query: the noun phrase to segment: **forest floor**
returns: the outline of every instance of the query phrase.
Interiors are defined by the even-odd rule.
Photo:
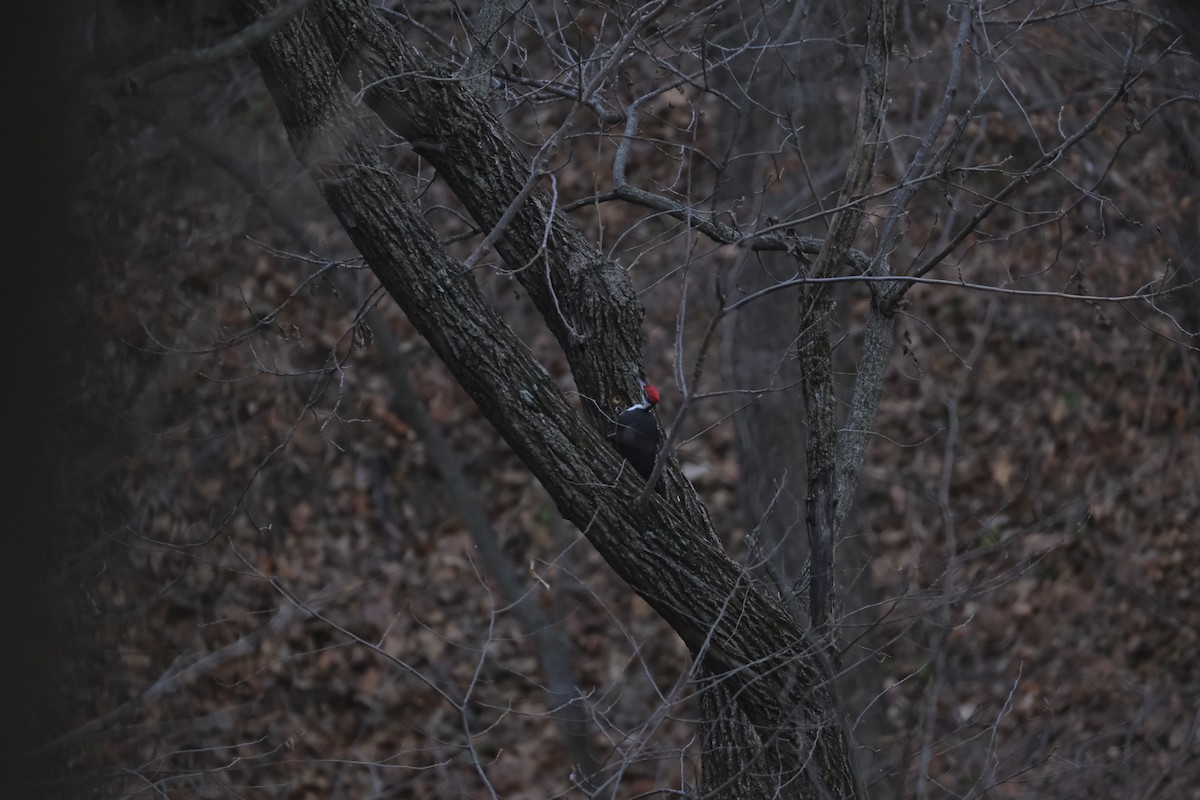
[[[263,190],[254,195],[200,146],[161,126],[118,120],[96,148],[94,180],[76,209],[77,230],[100,264],[77,287],[92,314],[78,329],[87,360],[80,395],[80,422],[103,442],[84,457],[83,533],[64,543],[56,588],[77,656],[64,666],[62,709],[69,765],[88,788],[132,796],[215,797],[484,797],[476,761],[501,798],[572,796],[561,736],[548,717],[542,674],[529,637],[495,587],[421,439],[397,410],[377,336],[356,318],[363,304],[376,303],[398,341],[415,391],[454,450],[516,573],[571,645],[574,675],[596,720],[594,746],[621,777],[621,798],[697,780],[687,649],[557,513],[552,502],[375,285],[303,176],[296,173],[251,99],[225,122]],[[925,287],[915,290],[904,318],[855,510],[837,562],[846,705],[875,797],[1200,797],[1200,591],[1200,365],[1193,338],[1146,309]],[[739,558],[747,535],[729,407],[714,402],[697,409],[678,457]],[[1101,266],[1076,253],[1093,295],[1136,290],[1169,254],[1170,239],[1111,219]],[[663,247],[642,260],[633,274],[645,302],[647,374],[672,376],[679,286],[666,282],[673,251]],[[480,283],[566,392],[574,390],[561,353],[507,277],[481,272]],[[1127,200],[1167,226],[1187,225],[1187,176],[1166,171]],[[469,721],[445,703],[434,687],[470,688]],[[1196,329],[1200,292],[1173,298],[1172,312]],[[864,295],[846,292],[844,329],[852,343]],[[311,276],[341,258],[344,279]],[[662,417],[671,420],[672,380],[665,378]],[[719,357],[705,380],[723,381]],[[706,323],[701,303],[688,332]]]

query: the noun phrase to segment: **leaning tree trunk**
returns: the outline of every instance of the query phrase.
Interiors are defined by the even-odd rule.
[[[396,175],[382,162],[379,132],[352,98],[360,91],[368,108],[433,164],[484,232],[501,226],[495,247],[509,264],[540,264],[516,273],[566,354],[582,395],[601,399],[619,391],[630,395],[639,374],[640,308],[623,268],[600,255],[536,184],[510,215],[506,212],[530,179],[530,170],[482,99],[422,56],[364,0],[319,0],[253,52],[287,128],[293,150],[378,278],[499,432],[545,487],[564,516],[578,526],[611,566],[672,626],[702,665],[707,680],[705,704],[723,706],[732,728],[707,735],[704,775],[728,797],[848,798],[861,796],[823,650],[773,597],[760,591],[723,551],[702,502],[673,463],[666,474],[671,502],[655,494],[642,506],[634,502],[642,487],[598,431],[599,414],[579,415],[478,289],[469,268],[449,256]],[[242,0],[237,5],[247,22],[270,8],[263,0]]]

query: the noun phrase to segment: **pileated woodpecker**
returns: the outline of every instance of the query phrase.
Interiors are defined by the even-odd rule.
[[[643,397],[642,401],[631,406],[620,413],[617,418],[615,430],[611,436],[618,450],[624,457],[644,479],[648,479],[654,467],[659,445],[659,434],[658,425],[653,413],[653,408],[660,401],[659,391],[652,385],[642,383]]]

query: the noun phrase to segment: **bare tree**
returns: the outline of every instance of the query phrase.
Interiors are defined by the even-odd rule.
[[[1110,197],[1116,160],[1152,119],[1194,99],[1162,81],[1179,46],[1152,14],[1136,3],[1100,3],[1083,9],[956,2],[943,9],[879,0],[847,12],[821,3],[636,3],[620,6],[486,3],[477,18],[445,22],[423,8],[382,8],[357,0],[275,3],[237,0],[240,31],[207,48],[146,63],[104,85],[118,97],[172,74],[249,51],[262,74],[296,156],[374,276],[571,523],[684,642],[695,664],[687,676],[699,699],[700,785],[685,790],[704,797],[863,798],[869,789],[854,741],[856,716],[841,698],[844,677],[870,650],[845,641],[840,578],[861,568],[837,557],[848,529],[894,350],[898,319],[921,317],[917,288],[1078,303],[1183,322],[1170,306],[1172,270],[1123,279],[1093,268],[1081,255],[1023,265],[1021,248],[1040,237],[1079,247],[1063,230],[1082,225],[1100,240],[1125,217]],[[676,458],[700,407],[732,399],[735,417],[745,403],[776,404],[804,424],[777,461],[759,457],[744,564],[730,556],[728,524],[715,521]],[[641,228],[662,231],[679,300],[672,340],[677,398],[653,475],[642,481],[607,443],[613,412],[636,396],[643,375],[643,308],[627,267],[658,247],[650,233],[626,250],[625,234]],[[939,486],[946,564],[931,589],[936,655],[956,621],[950,609],[984,584],[969,581],[951,500],[960,403],[994,320],[988,314],[949,394]],[[470,686],[456,694],[247,562],[302,617],[318,620],[429,686],[457,716],[473,769],[494,796],[471,707],[484,650]],[[574,405],[487,295],[491,274],[518,283],[564,356],[580,401]],[[585,699],[576,687],[559,685],[547,693],[570,712],[557,717],[575,749],[576,786],[595,795],[615,793],[622,769],[599,765],[583,741]],[[754,337],[789,363],[794,383],[766,368],[732,369],[729,385],[711,368],[722,327],[757,315]],[[935,726],[913,739],[914,794],[931,797]],[[530,629],[545,625],[512,575],[498,580]],[[817,63],[857,82],[821,92],[808,81]],[[1051,72],[1042,55],[1069,42],[1079,60]],[[991,759],[967,793],[982,794],[1005,777]],[[924,697],[931,716],[941,704],[945,664],[936,658],[938,679]],[[803,496],[803,521],[775,506],[783,492]],[[760,312],[767,303],[795,305],[784,327]],[[197,668],[192,663],[164,673],[170,687]],[[405,415],[435,443],[417,405]],[[453,483],[453,459],[442,454],[438,469]],[[280,610],[264,636],[294,621]],[[344,365],[335,357],[325,373],[336,383]],[[544,658],[566,660],[543,636]],[[812,120],[827,104],[833,127]],[[591,168],[591,186],[579,182],[581,164]],[[346,266],[329,260],[314,277]],[[737,338],[722,357],[738,359]]]

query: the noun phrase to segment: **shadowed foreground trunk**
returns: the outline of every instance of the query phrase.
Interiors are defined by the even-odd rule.
[[[382,141],[353,98],[360,90],[368,108],[433,164],[484,232],[494,229],[529,179],[529,169],[483,101],[426,60],[363,1],[329,0],[316,3],[253,52],[286,125],[293,150],[383,285],[493,424],[546,488],[564,516],[578,526],[611,566],[673,627],[701,663],[703,704],[720,723],[704,730],[703,782],[713,797],[859,797],[847,739],[821,650],[776,599],[758,591],[723,551],[702,503],[673,463],[665,474],[670,501],[653,494],[643,507],[634,503],[641,486],[599,432],[602,417],[593,410],[589,421],[572,409],[554,383],[478,290],[470,269],[448,255],[395,174],[380,159]],[[598,252],[535,185],[496,238],[496,249],[508,264],[545,264],[516,273],[565,352],[583,397],[600,399],[620,390],[630,395],[640,372],[640,308],[624,270]],[[237,4],[246,22],[269,9],[265,3],[248,0]]]

